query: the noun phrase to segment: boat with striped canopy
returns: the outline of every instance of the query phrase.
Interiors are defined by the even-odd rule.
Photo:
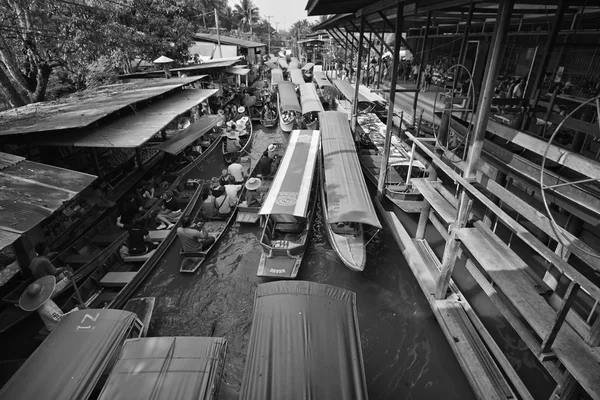
[[[316,130],[319,126],[319,113],[324,111],[322,104],[315,87],[313,83],[304,83],[299,85],[300,93],[300,98],[303,117],[308,129]]]
[[[320,155],[320,191],[324,225],[328,240],[344,264],[353,271],[363,271],[366,263],[366,255],[365,226],[370,226],[378,230],[382,228],[373,205],[361,168],[350,127],[345,113],[334,111],[320,113],[322,151]]]
[[[291,133],[288,146],[267,196],[259,212],[263,219],[263,230],[260,241],[262,249],[257,275],[267,277],[292,278],[296,277],[304,255],[316,210],[318,181],[315,177],[315,168],[320,142],[320,131],[296,130]]]
[[[297,117],[296,113],[300,113],[302,112],[294,86],[291,82],[281,82],[278,86],[278,108],[280,120],[280,125],[282,130],[287,133],[291,132]]]

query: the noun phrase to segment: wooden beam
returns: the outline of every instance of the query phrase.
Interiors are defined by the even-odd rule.
[[[385,46],[388,51],[393,54],[393,50],[390,45],[386,42],[385,41],[383,37],[379,35],[379,34],[372,26],[368,21],[364,21],[367,25],[375,35],[378,40],[382,43],[382,46]]]
[[[561,306],[556,315],[556,317],[553,323],[551,331],[547,337],[543,341],[541,348],[541,353],[549,353],[557,335],[563,324],[571,307],[576,299],[580,286],[572,280],[564,296],[564,299]]]

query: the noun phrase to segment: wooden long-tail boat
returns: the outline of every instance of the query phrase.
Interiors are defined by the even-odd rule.
[[[313,83],[304,83],[299,85],[300,93],[300,98],[303,116],[307,129],[314,130],[319,129],[319,113],[324,111],[323,107]]]
[[[227,150],[227,141],[226,139],[222,141],[222,153],[226,163],[229,164],[231,163],[234,157],[239,157],[238,158],[247,153],[250,148],[254,134],[253,129],[252,121],[248,118],[245,125],[244,130],[247,133],[243,136],[239,136],[240,143],[242,147],[235,151],[231,152]]]
[[[296,121],[296,113],[301,113],[301,109],[296,92],[292,83],[288,82],[281,82],[278,86],[278,106],[281,130],[287,133],[291,132]]]

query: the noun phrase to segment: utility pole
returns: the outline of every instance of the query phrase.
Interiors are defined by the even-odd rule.
[[[222,56],[222,50],[220,40],[220,39],[219,20],[217,10],[215,7],[214,11],[215,15],[216,27],[217,33],[217,37],[219,52],[220,58],[224,58]]]
[[[268,15],[264,17],[266,17],[268,21],[268,54],[272,54],[270,53],[271,49],[271,30],[270,19],[274,16],[270,15]]]

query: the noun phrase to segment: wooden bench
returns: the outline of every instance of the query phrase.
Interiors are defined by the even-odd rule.
[[[110,245],[124,235],[125,231],[117,231],[107,234],[98,235],[94,236],[91,240],[91,243],[96,246],[103,247],[109,246]]]
[[[99,282],[101,286],[109,288],[112,287],[123,287],[131,281],[135,276],[138,272],[109,272]]]
[[[97,254],[73,254],[66,256],[63,260],[66,264],[73,265],[80,265],[78,266],[84,265],[93,259],[96,255]]]
[[[456,209],[446,198],[440,191],[446,189],[440,188],[441,184],[440,182],[436,182],[421,178],[413,178],[410,182],[412,183],[413,187],[417,189],[436,212],[441,217],[445,223],[450,224],[455,222],[457,213]]]
[[[303,224],[299,223],[277,223],[275,229],[280,232],[285,233],[298,233],[302,232],[303,228]]]
[[[170,232],[170,230],[151,230],[148,235],[151,241],[156,242],[161,242],[166,239],[166,238]]]
[[[139,255],[128,255],[122,256],[122,258],[124,262],[142,262],[142,263],[148,260],[156,251],[156,249],[153,250],[145,254]]]

